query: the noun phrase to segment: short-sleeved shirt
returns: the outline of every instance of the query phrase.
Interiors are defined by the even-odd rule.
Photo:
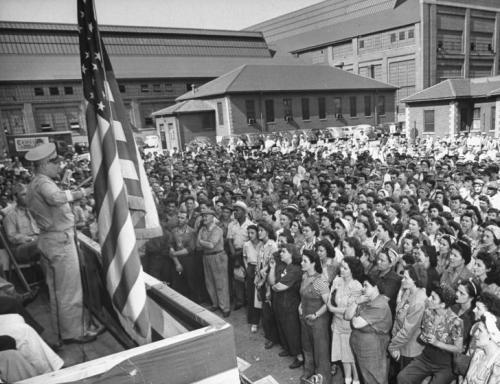
[[[422,334],[425,335],[431,333],[436,337],[436,340],[446,344],[454,344],[458,339],[463,337],[463,321],[449,308],[443,311],[435,310],[430,308],[426,308],[422,321]]]
[[[227,235],[227,239],[233,239],[233,242],[235,249],[242,249],[245,242],[249,240],[248,237],[248,230],[247,232],[248,227],[254,223],[247,218],[246,218],[242,225],[236,220],[231,221],[228,225]]]
[[[36,222],[42,232],[59,232],[68,230],[74,228],[74,216],[69,203],[70,201],[71,192],[61,190],[52,179],[45,175],[37,174],[33,179],[28,188],[27,197],[27,205],[29,210]]]
[[[356,315],[364,319],[369,324],[361,329],[367,332],[379,334],[389,334],[392,327],[392,317],[388,302],[388,298],[384,295],[380,295],[370,301],[362,303],[358,306]]]
[[[204,249],[204,252],[209,253],[223,252],[224,248],[223,234],[223,230],[218,226],[215,223],[210,230],[205,227],[201,227],[199,234],[199,238],[205,241],[212,243],[215,246],[211,249],[205,248],[200,245],[201,248]]]

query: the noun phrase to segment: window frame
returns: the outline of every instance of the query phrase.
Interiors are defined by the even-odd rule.
[[[274,99],[266,99],[264,103],[265,105],[265,113],[266,123],[274,123],[275,121],[274,103]]]
[[[424,110],[423,113],[423,132],[426,133],[435,133],[435,111],[436,110],[433,109],[429,110]],[[431,122],[428,118],[429,117],[432,116]],[[432,128],[427,128],[430,126]]]
[[[365,95],[364,98],[364,116],[366,117],[370,117],[373,115],[372,106],[372,99],[371,95]],[[367,108],[368,106],[368,110]],[[367,113],[368,111],[368,115]]]
[[[350,117],[352,118],[356,118],[357,116],[357,96],[350,96],[349,99],[349,109]]]
[[[318,118],[321,120],[325,120],[327,119],[326,108],[326,98],[321,96],[322,97],[318,97]]]

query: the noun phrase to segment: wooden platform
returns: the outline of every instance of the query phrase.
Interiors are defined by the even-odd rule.
[[[155,384],[186,384],[190,383],[205,384],[239,384],[240,380],[237,363],[233,328],[230,324],[202,307],[192,302],[151,276],[143,274],[147,293],[147,303],[153,336],[153,342],[138,346],[133,345],[131,333],[116,326],[116,321],[106,308],[106,296],[102,290],[104,286],[100,272],[100,246],[79,233],[80,263],[86,302],[94,315],[106,323],[112,335],[107,332],[100,336],[97,341],[83,345],[65,345],[59,353],[66,363],[66,367],[61,370],[22,381],[25,384],[59,384],[63,383],[110,384],[134,383],[139,382]],[[49,343],[56,341],[56,336],[50,324],[50,319],[47,294],[43,291],[41,296],[28,308],[46,329],[43,335]]]
[[[119,352],[125,350],[115,339],[110,333],[106,331],[101,335],[94,342],[82,345],[73,344],[65,345],[56,353],[65,361],[65,368],[70,366]],[[50,344],[54,344],[58,341],[55,329],[53,329],[51,322],[49,302],[47,291],[43,286],[37,298],[33,303],[29,304],[27,308],[31,315],[44,327],[44,331],[41,336],[44,340]]]

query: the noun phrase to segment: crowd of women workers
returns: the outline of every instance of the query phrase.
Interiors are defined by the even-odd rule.
[[[209,301],[211,309],[229,316],[230,310],[246,310],[250,332],[264,334],[263,347],[273,350],[289,362],[290,369],[303,368],[303,382],[313,379],[333,383],[333,376],[342,377],[346,384],[430,383],[500,384],[500,206],[498,154],[498,141],[483,137],[472,142],[465,137],[420,141],[415,144],[392,142],[375,145],[350,141],[332,146],[307,143],[298,147],[271,144],[261,151],[230,151],[216,146],[146,160],[147,169],[167,233],[161,241],[147,245],[144,265],[146,269],[196,301]],[[219,266],[213,262],[212,251],[221,240],[224,245]],[[219,227],[222,240],[216,236],[215,226]],[[230,299],[233,307],[224,306]]]

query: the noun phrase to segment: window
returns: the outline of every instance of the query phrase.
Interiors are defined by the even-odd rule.
[[[165,84],[166,90],[166,92],[173,92],[173,84],[171,83],[167,83]]]
[[[371,103],[371,96],[365,96],[364,99],[364,115],[367,116],[371,116],[372,112]]]
[[[325,98],[323,97],[319,97],[318,100],[318,113],[319,119],[326,119],[326,105]]]
[[[370,73],[370,77],[373,78],[375,78],[375,65],[371,64],[373,65],[370,65],[369,69]]]
[[[141,84],[141,93],[148,93],[149,91],[149,85],[147,84]]]
[[[224,121],[223,108],[222,102],[217,102],[217,106],[218,124],[220,125],[224,125]]]
[[[126,88],[125,85],[121,84],[120,83],[119,88],[120,93],[124,93],[126,92]]]
[[[480,108],[474,108],[473,111],[473,117],[472,126],[472,130],[480,130],[481,126],[481,117],[480,119],[481,112]]]
[[[40,87],[36,87],[35,86],[34,91],[35,96],[43,96],[44,94],[44,89]]]
[[[396,33],[391,33],[390,38],[390,42],[392,43],[396,41]]]
[[[253,100],[245,100],[246,116],[248,124],[254,124],[255,122],[255,101]]]
[[[292,99],[288,98],[283,99],[284,116],[285,120],[291,119],[293,117],[292,108]]]
[[[410,29],[409,31],[408,29],[408,39],[410,39],[414,38],[414,29]]]
[[[434,110],[424,110],[424,132],[434,132],[435,130],[435,114]]]
[[[49,87],[49,91],[50,95],[59,95],[59,91],[58,87]]]
[[[399,40],[405,40],[405,33],[406,32],[403,31],[399,32]]]
[[[265,99],[265,104],[266,122],[273,122],[275,121],[274,106],[274,100],[270,99],[266,100]]]
[[[159,93],[160,91],[161,93],[161,85],[159,84],[153,84],[153,92]]]
[[[74,94],[73,87],[69,86],[65,87],[64,86],[64,91],[65,95],[72,95]]]
[[[153,118],[151,117],[145,117],[145,127],[152,127],[153,125]]]
[[[334,109],[335,117],[337,118],[341,118],[342,116],[342,98],[340,97],[334,97],[333,102],[334,100]]]
[[[357,107],[356,102],[357,104],[356,96],[352,96],[349,98],[350,102],[350,116],[352,117],[356,117],[357,115]]]
[[[359,47],[360,49],[364,48],[364,40],[360,40],[359,43]]]
[[[385,115],[386,112],[385,107],[385,96],[378,96],[377,103],[377,114],[380,115]]]
[[[309,100],[308,98],[307,98],[303,98],[301,99],[302,107],[302,120],[310,120]]]
[[[497,107],[493,106],[491,108],[491,117],[490,130],[492,131],[496,130],[495,129],[496,123],[495,125],[496,119],[496,108]]]

